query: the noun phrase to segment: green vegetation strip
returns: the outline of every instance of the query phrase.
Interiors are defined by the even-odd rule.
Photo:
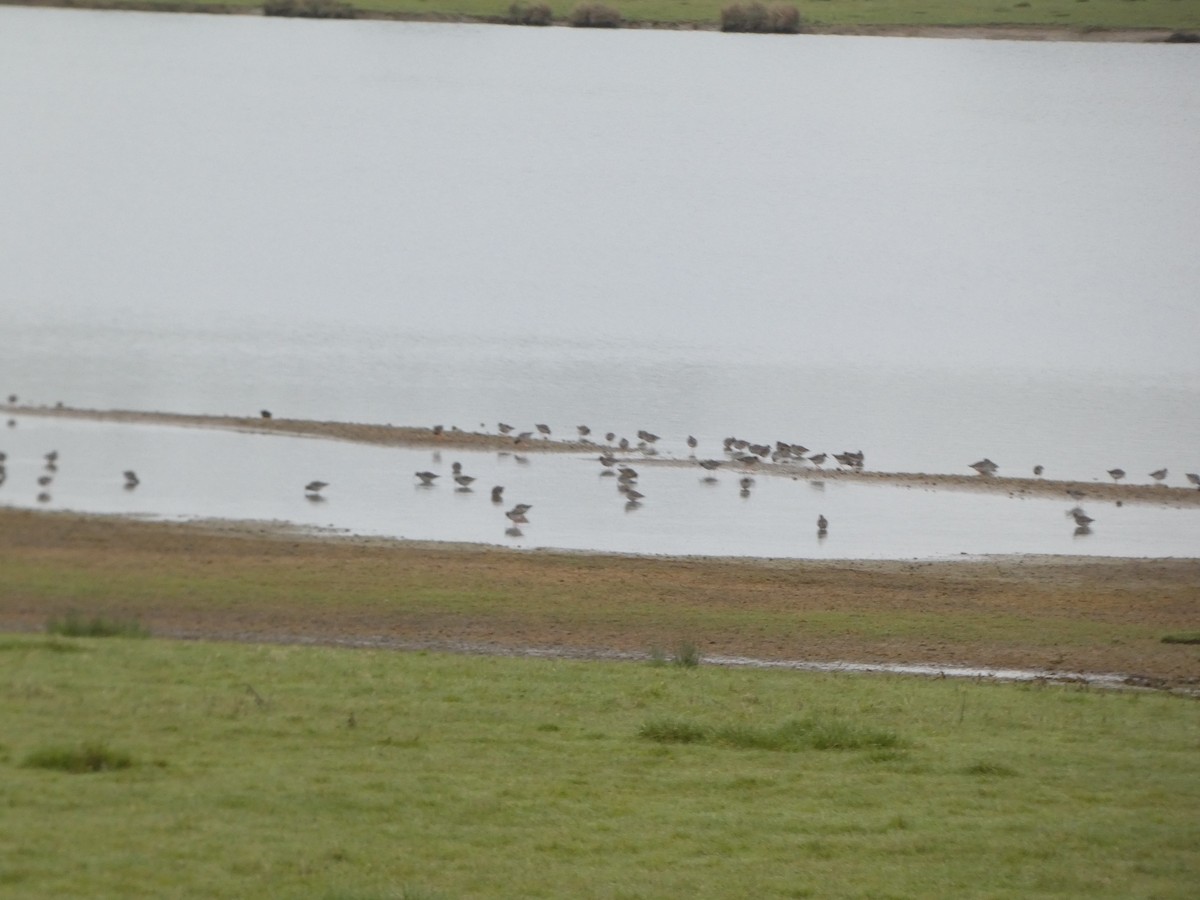
[[[1100,29],[1200,29],[1200,4],[1187,0],[1022,0],[984,3],[973,0],[796,0],[788,3],[764,2],[769,18],[779,19],[781,6],[798,10],[800,30],[908,29],[926,27],[1028,27],[1079,30]],[[653,24],[694,28],[719,28],[729,8],[754,6],[753,0],[611,0],[602,4],[577,0],[371,0],[266,0],[262,3],[231,0],[64,0],[63,5],[191,11],[199,10],[258,11],[267,8],[271,14],[337,18],[355,14],[455,21],[510,22],[516,24],[547,24],[571,24],[604,27]],[[779,30],[792,31],[788,18]],[[596,8],[612,11],[597,14]]]
[[[1200,731],[1195,700],[1154,693],[636,664],[592,663],[273,646],[7,635],[0,644],[0,894],[11,898],[213,896],[249,898],[988,897],[1191,898],[1200,879],[1200,782],[1195,777]]]

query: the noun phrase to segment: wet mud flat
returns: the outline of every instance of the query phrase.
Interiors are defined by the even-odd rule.
[[[50,617],[74,611],[90,616],[137,619],[160,637],[541,655],[575,658],[643,659],[690,643],[705,659],[787,665],[838,664],[873,667],[904,666],[930,674],[949,668],[1034,671],[1053,677],[1107,676],[1097,681],[1192,691],[1200,682],[1200,647],[1176,639],[1197,633],[1200,616],[1200,560],[1054,557],[1002,557],[948,561],[834,561],[653,557],[514,549],[321,534],[272,523],[152,522],[126,518],[0,508],[0,630],[39,632]]]

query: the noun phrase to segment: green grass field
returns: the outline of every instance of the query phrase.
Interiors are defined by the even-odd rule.
[[[784,897],[876,898],[1193,897],[1200,882],[1200,705],[1168,694],[766,671],[147,640],[0,635],[0,897],[564,898]]]
[[[1083,29],[1125,29],[1136,28],[1189,29],[1200,28],[1200,4],[1192,0],[793,0],[806,24],[817,27],[851,28],[855,27],[1031,25]],[[616,8],[628,23],[657,23],[714,27],[729,0],[607,0],[606,5]],[[513,0],[348,0],[355,8],[369,13],[416,16],[441,16],[499,20],[507,17]],[[93,0],[82,0],[78,5],[111,6],[133,5],[141,7],[170,9],[203,7],[241,9],[259,7],[251,0]],[[557,20],[564,20],[580,0],[546,0]]]

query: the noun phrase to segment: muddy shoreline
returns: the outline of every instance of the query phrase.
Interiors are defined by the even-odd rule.
[[[0,408],[7,417],[32,416],[130,424],[207,428],[253,433],[310,437],[384,446],[531,453],[597,454],[613,451],[619,459],[634,461],[640,466],[698,467],[696,459],[641,455],[636,450],[624,453],[602,443],[539,437],[519,438],[492,433],[465,431],[453,426],[424,427],[223,415],[204,415],[146,411],[85,409],[63,406],[27,406],[8,404]],[[1087,501],[1134,503],[1183,508],[1200,507],[1200,490],[1175,486],[1003,476],[988,477],[954,473],[907,473],[763,462],[749,465],[722,459],[724,469],[767,476],[977,492],[1014,496],[1056,498],[1072,503]]]
[[[1194,691],[1200,686],[1200,647],[1162,638],[1200,633],[1200,560],[1051,557],[992,557],[939,562],[710,559],[530,551],[488,546],[321,535],[266,523],[164,522],[0,507],[0,631],[41,632],[50,617],[69,613],[138,620],[160,637],[592,659],[646,659],[655,647],[669,652],[685,639],[713,662],[837,671],[890,670],[937,676],[964,669],[1021,671],[1035,678]]]

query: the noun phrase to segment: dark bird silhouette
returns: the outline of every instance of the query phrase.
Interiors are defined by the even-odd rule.
[[[494,503],[502,503],[503,501],[502,495],[504,490],[504,486],[493,486],[491,493],[491,501]]]
[[[416,477],[421,480],[422,486],[430,486],[433,484],[433,480],[441,476],[436,473],[425,471],[415,472]]]
[[[1167,477],[1168,471],[1166,468],[1162,468],[1150,473],[1150,477],[1154,478],[1158,482],[1162,482]]]
[[[309,482],[305,487],[305,492],[312,495],[318,495],[324,488],[328,486],[328,483],[317,480]]]
[[[133,470],[126,470],[123,474],[125,481],[125,487],[129,489],[135,488],[140,484],[140,480]]]
[[[827,533],[829,523],[825,516],[820,514],[817,521],[818,533],[819,536]]]

